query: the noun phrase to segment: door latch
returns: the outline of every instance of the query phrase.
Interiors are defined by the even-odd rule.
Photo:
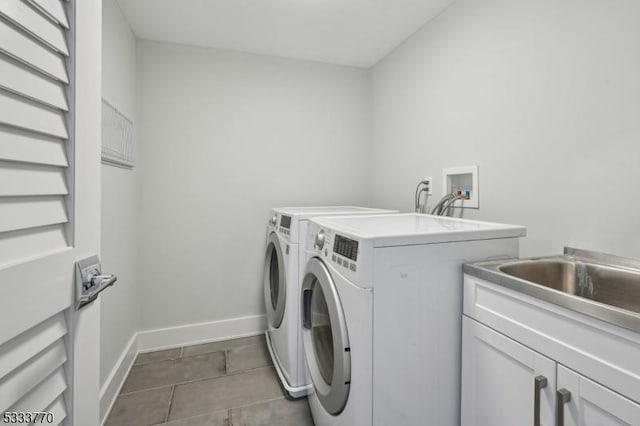
[[[99,294],[104,290],[115,283],[118,278],[114,275],[103,275],[101,265],[98,256],[94,256],[81,260],[76,263],[76,311],[96,300]]]

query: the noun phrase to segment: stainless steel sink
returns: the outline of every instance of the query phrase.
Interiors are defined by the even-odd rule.
[[[553,260],[540,259],[536,260],[527,260],[504,265],[497,268],[506,274],[552,288],[561,291],[572,294],[578,294],[579,290],[579,279],[575,263],[567,260]]]
[[[640,260],[630,259],[570,248],[565,248],[565,254],[551,257],[483,262],[465,265],[464,272],[555,304],[640,332]]]

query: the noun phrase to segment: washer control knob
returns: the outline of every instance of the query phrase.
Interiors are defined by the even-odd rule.
[[[325,234],[324,230],[320,230],[316,235],[315,240],[315,246],[319,249],[321,250],[323,247],[325,243]]]
[[[269,222],[271,226],[275,226],[277,222],[277,215],[273,215],[273,216],[270,220]]]

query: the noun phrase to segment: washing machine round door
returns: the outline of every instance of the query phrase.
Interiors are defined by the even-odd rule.
[[[278,328],[281,324],[284,316],[285,306],[286,286],[285,265],[282,250],[276,233],[272,232],[269,237],[267,247],[264,264],[264,276],[263,280],[265,300],[268,321],[273,328]]]
[[[305,275],[302,286],[303,322],[303,342],[306,359],[313,384],[317,396],[326,411],[331,414],[339,414],[344,408],[348,399],[351,379],[350,365],[350,348],[344,314],[335,285],[327,268],[319,258],[311,258],[308,263],[305,270]]]

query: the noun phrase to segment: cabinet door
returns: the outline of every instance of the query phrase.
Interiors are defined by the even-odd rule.
[[[489,426],[538,425],[554,426],[556,367],[555,362],[503,335],[463,315],[462,395],[461,418],[461,426]]]
[[[561,365],[558,365],[557,377],[558,381],[557,387],[559,392],[563,392],[567,397],[568,401],[560,404],[558,416],[563,418],[558,420],[558,426],[589,426],[640,425],[640,405],[600,385]]]

